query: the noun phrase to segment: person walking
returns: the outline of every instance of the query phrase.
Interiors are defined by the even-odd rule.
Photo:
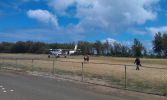
[[[136,64],[136,70],[140,70],[139,66],[142,66],[139,58],[137,57],[135,60],[134,64]]]

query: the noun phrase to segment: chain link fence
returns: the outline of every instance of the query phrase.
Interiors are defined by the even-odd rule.
[[[36,73],[44,73],[55,75],[62,77],[85,82],[102,85],[112,87],[137,91],[148,93],[150,93],[167,96],[167,68],[163,68],[155,67],[144,66],[140,67],[140,70],[136,70],[136,66],[134,65],[113,64],[103,63],[83,62],[65,61],[57,59],[36,59],[8,58],[0,58],[0,68],[2,72],[5,69],[9,70],[26,71]]]

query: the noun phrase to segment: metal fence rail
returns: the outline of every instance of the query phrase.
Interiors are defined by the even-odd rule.
[[[167,68],[154,67],[146,66],[142,66],[139,71],[135,70],[135,65],[114,64],[104,63],[97,63],[91,62],[87,63],[87,62],[64,61],[57,59],[42,59],[12,58],[0,58],[0,69],[7,69],[23,71],[38,72],[42,72],[54,75],[58,75],[62,77],[77,80],[84,82],[86,82],[103,85],[112,87],[125,89],[143,92],[156,94],[163,95],[167,95]]]

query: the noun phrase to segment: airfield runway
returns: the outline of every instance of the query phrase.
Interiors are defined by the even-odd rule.
[[[84,84],[79,82],[75,82],[67,80],[56,78],[48,78],[40,76],[34,76],[26,74],[22,74],[13,72],[8,72],[0,71],[0,100],[149,100],[147,99],[154,100],[166,100],[166,97],[151,95],[139,93],[129,94],[131,93],[124,90],[115,90],[115,92],[110,92],[108,95],[104,93],[99,92],[95,92],[95,90],[91,90],[90,88],[87,88],[92,86],[88,84]]]

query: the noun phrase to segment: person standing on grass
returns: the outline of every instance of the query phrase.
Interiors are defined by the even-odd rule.
[[[87,59],[85,54],[84,56],[84,63],[85,63]]]
[[[138,56],[135,60],[134,64],[136,64],[136,70],[140,70],[139,66],[141,66],[141,63],[139,58]]]
[[[88,55],[84,55],[84,62],[89,62],[89,56]]]

